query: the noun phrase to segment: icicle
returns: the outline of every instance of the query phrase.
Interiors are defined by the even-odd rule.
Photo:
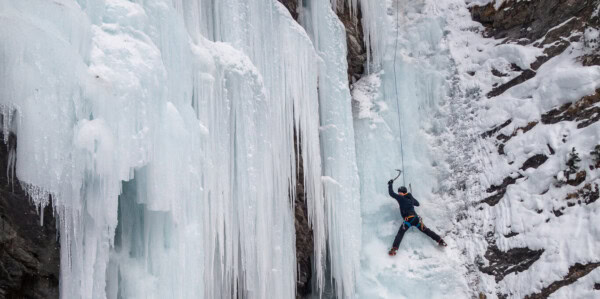
[[[1,3],[3,15],[0,19],[0,37],[8,45],[0,48],[0,93],[5,139],[9,128],[18,134],[16,175],[39,208],[47,204],[50,195],[58,217],[61,245],[61,298],[214,298],[236,296],[247,298],[294,298],[295,292],[294,220],[289,192],[297,181],[292,130],[297,127],[301,135],[307,197],[312,226],[317,236],[317,251],[322,260],[325,246],[325,224],[319,132],[318,58],[311,40],[280,3],[274,0],[176,1],[121,1],[33,2],[15,0]],[[19,120],[13,127],[11,113],[18,110]]]
[[[319,101],[321,125],[321,152],[323,156],[323,184],[325,197],[324,206],[314,207],[313,216],[323,217],[321,210],[325,211],[326,229],[315,235],[317,267],[324,265],[325,249],[329,251],[332,277],[335,281],[335,289],[338,296],[346,298],[355,298],[355,284],[360,262],[359,258],[361,229],[359,180],[357,171],[350,95],[347,78],[345,29],[327,2],[310,1],[302,20],[320,55],[319,76]],[[317,271],[318,288],[322,289],[324,282],[323,272]],[[326,238],[327,248],[323,245]]]

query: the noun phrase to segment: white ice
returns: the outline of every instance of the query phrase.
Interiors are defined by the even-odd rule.
[[[445,101],[452,100],[450,78],[455,70],[446,45],[444,7],[428,1],[390,1],[382,10],[386,17],[386,38],[384,46],[381,71],[364,78],[355,84],[353,90],[358,169],[360,177],[363,226],[361,260],[361,273],[358,284],[358,293],[360,298],[464,298],[469,296],[465,267],[453,233],[455,215],[458,203],[447,200],[441,196],[443,186],[437,181],[443,178],[439,168],[445,165],[445,156],[430,149],[436,146],[435,140],[444,132],[444,116],[440,114],[440,107]],[[448,248],[440,249],[436,242],[414,229],[407,231],[395,257],[389,257],[387,253],[402,221],[397,204],[388,194],[386,182],[395,176],[395,168],[403,169],[403,175],[395,182],[394,189],[402,185],[411,186],[412,192],[422,205],[416,211],[424,220],[425,225],[442,236],[449,244]]]

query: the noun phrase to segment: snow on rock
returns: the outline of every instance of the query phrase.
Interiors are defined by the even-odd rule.
[[[599,79],[597,65],[582,65],[582,58],[589,53],[582,38],[585,21],[597,25],[586,7],[595,3],[577,3],[565,9],[553,11],[554,19],[544,12],[544,4],[537,8],[524,1],[504,1],[499,10],[475,7],[472,12],[487,28],[466,18],[470,13],[459,7],[450,19],[450,49],[459,70],[460,89],[468,93],[471,89],[477,120],[474,133],[481,137],[471,141],[472,148],[469,153],[474,159],[467,160],[477,172],[469,173],[455,167],[455,174],[479,182],[458,193],[476,195],[466,197],[466,211],[459,222],[460,234],[469,241],[461,243],[467,255],[478,268],[471,268],[471,287],[489,297],[527,298],[590,297],[591,284],[600,257],[595,249],[600,241],[596,232],[598,211],[594,188],[599,182],[598,171],[590,157],[596,145],[600,144],[599,126],[594,115]],[[532,26],[534,30],[519,30],[519,25],[533,15],[542,15]],[[510,38],[502,40],[483,38],[491,35]],[[518,51],[497,50],[508,46],[524,50]],[[543,37],[544,42],[533,42],[536,35]],[[504,11],[521,11],[520,15]],[[538,56],[532,64],[532,54]],[[512,62],[519,68],[509,67]]]

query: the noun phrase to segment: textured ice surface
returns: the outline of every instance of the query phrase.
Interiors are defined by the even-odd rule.
[[[454,229],[454,216],[457,204],[440,196],[442,186],[437,182],[442,176],[438,168],[446,157],[430,149],[436,146],[435,140],[443,131],[444,116],[439,113],[439,106],[449,99],[451,86],[448,79],[454,70],[447,48],[443,32],[446,26],[444,14],[435,2],[421,1],[393,1],[387,9],[386,26],[388,31],[383,50],[384,55],[381,71],[363,78],[355,85],[353,90],[357,159],[360,178],[363,225],[362,232],[361,272],[356,290],[361,298],[465,298],[469,296],[465,268],[454,238],[449,233]],[[395,182],[395,187],[412,185],[412,192],[421,203],[416,212],[423,217],[425,225],[437,232],[448,241],[450,247],[442,249],[431,239],[413,228],[407,232],[395,257],[389,257],[387,253],[402,222],[396,202],[388,195],[386,182],[395,176],[395,168],[404,169],[403,175]],[[398,40],[396,49],[396,33]]]
[[[272,0],[242,1],[55,1],[51,2],[29,0],[0,2],[0,60],[0,91],[5,135],[9,130],[18,134],[17,177],[24,183],[36,204],[47,204],[50,195],[60,221],[61,247],[61,297],[66,298],[221,298],[237,293],[249,298],[293,298],[295,293],[294,223],[289,191],[295,189],[294,128],[301,132],[307,198],[315,230],[323,234],[326,214],[322,210],[318,99],[317,89],[319,69],[316,51],[306,32],[278,2]],[[317,248],[324,248],[325,235],[317,237]]]
[[[361,226],[359,180],[357,170],[351,100],[347,76],[345,29],[330,6],[330,2],[313,0],[305,9],[303,16],[303,23],[307,29],[319,54],[319,81],[320,133],[323,181],[323,191],[326,201],[322,212],[326,213],[328,246],[330,259],[330,272],[335,284],[336,295],[342,298],[354,298],[356,277],[359,270],[359,262]],[[323,275],[318,272],[317,281],[320,288],[323,284]],[[317,256],[320,265],[325,255]]]
[[[490,101],[475,102],[497,84],[510,79],[490,76],[491,68],[509,73],[512,62],[525,69],[543,50],[481,38],[480,25],[473,22],[466,6],[491,2],[487,0],[406,1],[348,0],[353,14],[360,7],[368,54],[368,74],[353,86],[351,99],[347,80],[344,29],[332,10],[343,1],[303,0],[298,24],[276,0],[152,0],[142,1],[108,0],[0,0],[0,107],[5,138],[10,131],[18,135],[16,174],[38,206],[51,202],[59,219],[61,243],[61,297],[66,298],[225,298],[294,298],[296,285],[293,203],[296,178],[295,152],[302,152],[309,216],[314,232],[315,295],[332,285],[331,295],[349,298],[466,298],[475,290],[491,294],[511,288],[513,297],[525,296],[564,276],[574,262],[598,261],[597,206],[575,207],[546,226],[548,213],[574,188],[542,190],[564,166],[570,148],[561,144],[562,137],[578,148],[588,164],[590,151],[600,138],[597,124],[580,130],[574,122],[538,127],[506,144],[506,157],[488,153],[496,148],[478,139],[480,132],[511,117],[512,123],[501,131],[508,134],[555,106],[573,101],[600,88],[600,68],[580,66],[574,59],[586,48],[577,43],[542,66],[535,77]],[[472,263],[486,247],[480,226],[496,226],[501,234],[518,231],[519,235],[496,244],[502,250],[523,246],[547,249],[529,272],[508,275],[502,282],[468,272],[464,264]],[[395,175],[394,168],[405,170],[394,186],[409,185],[422,206],[416,209],[427,225],[446,239],[450,247],[443,249],[414,229],[407,233],[395,258],[386,255],[401,222],[396,202],[388,196],[385,182]],[[479,183],[496,184],[533,154],[548,153],[547,144],[556,150],[556,161],[527,171],[531,178],[508,188],[506,198],[496,207],[477,212],[468,206],[481,197]],[[597,270],[552,295],[557,298],[593,296],[591,288],[599,274]],[[294,148],[294,131],[299,132],[302,148]],[[587,29],[586,38],[598,37],[597,29]],[[589,180],[598,180],[599,170],[589,172]],[[458,216],[468,218],[457,225]]]

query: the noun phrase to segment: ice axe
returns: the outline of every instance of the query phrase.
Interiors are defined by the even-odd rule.
[[[391,181],[395,181],[398,177],[399,179],[400,174],[401,176],[402,170],[398,169],[394,169],[399,172],[398,173],[398,175]]]

